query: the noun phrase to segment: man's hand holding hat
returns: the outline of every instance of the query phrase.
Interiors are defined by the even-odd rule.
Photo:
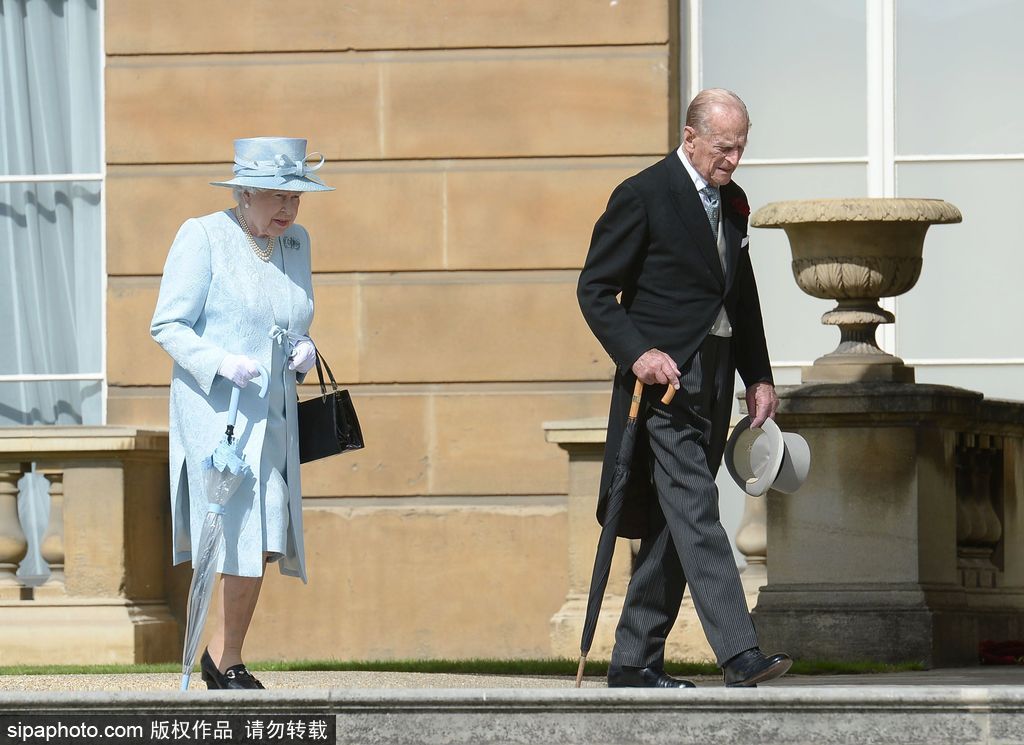
[[[745,394],[747,409],[751,419],[751,428],[758,428],[768,419],[774,417],[779,404],[779,400],[772,384],[765,382],[759,382],[748,387]]]

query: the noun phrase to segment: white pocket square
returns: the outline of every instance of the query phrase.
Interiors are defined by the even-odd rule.
[[[746,247],[749,243],[749,236],[747,236],[742,238],[740,246],[741,248]]]

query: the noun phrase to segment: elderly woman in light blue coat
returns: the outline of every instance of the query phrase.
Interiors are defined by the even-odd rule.
[[[315,362],[315,348],[308,334],[313,312],[309,233],[295,222],[302,193],[332,190],[312,174],[324,161],[310,165],[305,140],[292,138],[253,138],[235,140],[235,178],[213,184],[232,188],[237,207],[186,221],[178,232],[167,258],[151,329],[152,336],[174,360],[170,392],[170,481],[174,564],[192,560],[207,508],[201,461],[214,450],[222,437],[232,386],[242,387],[235,432],[253,474],[229,500],[223,518],[225,549],[218,571],[223,574],[221,608],[200,665],[208,688],[263,688],[242,661],[242,647],[259,595],[266,562],[278,562],[281,573],[306,580],[296,410],[296,386]],[[263,369],[269,372],[265,398],[250,383]]]

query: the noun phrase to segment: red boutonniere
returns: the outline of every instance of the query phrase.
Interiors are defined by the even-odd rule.
[[[747,201],[741,197],[734,197],[731,201],[732,210],[745,217],[749,216],[751,210]]]

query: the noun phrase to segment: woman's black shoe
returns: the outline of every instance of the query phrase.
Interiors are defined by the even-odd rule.
[[[224,683],[221,688],[236,689],[264,689],[264,687],[247,669],[242,662],[227,669],[223,675],[222,679]]]
[[[200,666],[203,681],[207,684],[208,689],[264,689],[263,685],[247,670],[244,664],[238,664],[231,667],[224,673],[220,673],[209,654],[207,648],[202,656]]]
[[[201,659],[200,664],[202,680],[207,684],[208,689],[221,689],[226,687],[223,683],[223,676],[217,668],[209,654],[208,649],[205,649]]]

